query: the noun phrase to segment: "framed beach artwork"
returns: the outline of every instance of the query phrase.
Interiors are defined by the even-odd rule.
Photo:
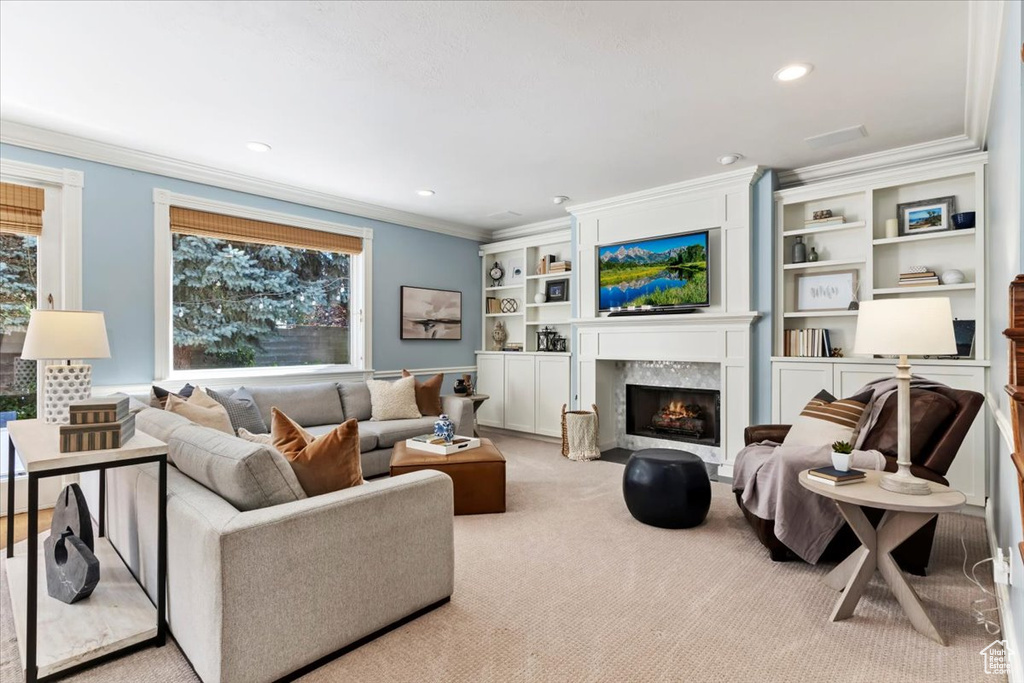
[[[797,311],[805,311],[848,310],[857,293],[857,282],[858,272],[854,270],[847,270],[822,273],[798,275],[796,279]]]
[[[462,291],[443,290],[406,286],[401,286],[400,291],[400,339],[405,340],[462,340]]]
[[[955,196],[937,198],[897,204],[897,214],[899,221],[899,236],[909,236],[951,230],[953,226],[950,218],[955,211]]]

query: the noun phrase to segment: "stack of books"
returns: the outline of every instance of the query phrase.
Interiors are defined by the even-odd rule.
[[[486,311],[488,314],[501,313],[501,304],[500,299],[493,297],[487,297],[486,302]]]
[[[557,261],[549,264],[547,271],[549,274],[571,272],[571,262],[566,260],[567,261]]]
[[[905,272],[901,273],[899,279],[899,287],[935,286],[940,284],[938,276],[935,272],[924,266],[917,266],[909,269]]]
[[[845,485],[855,483],[866,479],[866,473],[860,470],[850,469],[846,471],[838,470],[830,466],[812,469],[808,471],[808,478],[813,481],[830,485],[837,486]]]
[[[809,228],[816,227],[821,227],[835,225],[839,225],[845,223],[845,218],[842,216],[832,216],[826,218],[805,220],[805,227]]]
[[[804,329],[793,329],[785,330],[783,355],[790,357],[832,357],[832,348],[829,330],[820,328],[806,328]]]
[[[120,448],[135,435],[135,416],[129,413],[129,397],[124,394],[114,394],[106,397],[87,399],[73,403],[69,406],[70,424],[60,426],[60,452],[65,453]]]

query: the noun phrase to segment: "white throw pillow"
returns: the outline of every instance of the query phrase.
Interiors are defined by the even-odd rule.
[[[853,442],[853,436],[871,399],[871,392],[839,400],[824,390],[810,400],[792,426],[784,440],[783,446],[830,446],[837,441]]]
[[[415,378],[410,376],[393,382],[369,379],[367,383],[371,400],[371,421],[377,421],[417,418],[421,417],[416,401],[415,388]]]
[[[240,438],[247,441],[264,445],[273,446],[273,441],[271,433],[253,433],[244,428],[239,428],[237,435]]]

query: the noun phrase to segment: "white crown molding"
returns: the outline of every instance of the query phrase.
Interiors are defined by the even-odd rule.
[[[964,135],[960,135],[942,139],[863,155],[786,171],[779,171],[779,185],[783,188],[834,179],[869,171],[900,166],[915,162],[941,158],[980,150],[982,146]]]
[[[556,229],[550,229],[540,234],[532,234],[507,240],[482,244],[477,252],[481,256],[501,252],[532,247],[541,247],[546,245],[570,242],[572,238],[571,233],[571,225],[563,224]]]
[[[791,186],[774,192],[775,200],[784,200],[789,203],[796,201],[807,201],[845,191],[860,192],[866,187],[915,182],[958,172],[969,173],[974,171],[977,165],[986,164],[988,157],[988,152],[973,151],[952,156],[946,156],[892,166],[870,167],[859,172],[832,177],[810,183]]]
[[[497,229],[492,232],[492,239],[496,241],[500,241],[532,236],[547,233],[553,231],[559,231],[571,228],[571,216],[567,215],[563,217],[511,227]]]
[[[1005,2],[969,2],[968,7],[968,32],[965,114],[965,134],[983,150],[986,144],[988,123],[998,63],[1000,40],[1005,6]]]
[[[707,176],[595,201],[568,206],[569,213],[576,216],[618,208],[644,202],[677,196],[698,191],[709,191],[742,183],[749,185],[757,181],[766,169],[759,166],[751,166],[724,173]]]
[[[442,220],[265,179],[214,168],[209,166],[37,127],[4,119],[0,123],[0,142],[8,144],[170,177],[323,209],[477,241],[490,239],[491,232],[486,229]]]

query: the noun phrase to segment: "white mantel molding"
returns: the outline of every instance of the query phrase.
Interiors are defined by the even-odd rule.
[[[761,316],[759,312],[749,311],[741,313],[707,313],[647,315],[583,318],[572,318],[569,322],[581,329],[594,326],[604,329],[609,328],[642,327],[647,328],[671,328],[676,326],[721,328],[727,326],[749,326]]]
[[[751,166],[724,173],[707,176],[591,202],[570,205],[567,210],[576,217],[639,204],[648,204],[658,200],[667,199],[704,192],[720,191],[741,184],[752,185],[768,169],[758,166]]]
[[[276,181],[216,168],[206,165],[42,128],[2,118],[0,122],[0,142],[8,144],[165,176],[361,217],[478,241],[491,240],[491,230],[416,214]]]

